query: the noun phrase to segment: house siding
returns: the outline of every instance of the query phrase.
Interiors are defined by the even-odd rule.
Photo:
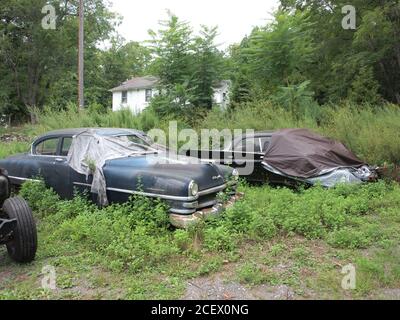
[[[230,86],[230,82],[229,81],[225,81],[222,86],[218,88],[214,88],[213,99],[214,103],[221,107],[219,108],[225,109],[229,103]]]
[[[127,89],[127,102],[122,104],[122,86],[114,89],[113,93],[112,104],[112,110],[117,111],[123,109],[127,109],[131,110],[135,114],[140,114],[143,110],[149,106],[150,102],[146,102],[146,88],[132,89]],[[220,87],[213,88],[213,103],[219,106],[220,108],[225,109],[229,103],[229,94],[231,83],[228,79],[221,82]],[[152,91],[152,97],[159,93],[153,86]]]
[[[113,92],[113,111],[117,111],[123,109],[130,109],[133,113],[138,114],[144,110],[149,104],[149,102],[146,102],[146,89],[135,89],[127,91],[127,103],[122,104],[121,100],[122,96],[122,91]],[[154,96],[154,90],[153,88],[152,96]]]

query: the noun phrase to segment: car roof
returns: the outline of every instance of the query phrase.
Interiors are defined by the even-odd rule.
[[[227,143],[229,144],[225,145],[224,150],[229,150],[240,141],[243,139],[250,138],[267,137],[271,137],[276,131],[269,130],[265,130],[263,131],[256,131],[253,133],[245,133],[235,136],[232,141],[231,141]]]
[[[137,134],[142,135],[146,134],[142,131],[133,129],[121,128],[70,128],[66,129],[63,129],[50,131],[44,134],[37,138],[40,139],[49,136],[66,136],[70,135],[73,136],[88,130],[94,130],[98,135],[107,136],[112,136],[130,134]]]
[[[253,133],[246,133],[239,135],[235,136],[234,139],[235,140],[240,140],[244,138],[255,137],[260,137],[265,136],[270,137],[277,131],[269,131],[265,130],[267,131],[256,131]]]

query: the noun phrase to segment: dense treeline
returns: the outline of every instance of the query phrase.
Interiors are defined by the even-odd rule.
[[[349,99],[357,103],[375,103],[385,100],[400,104],[400,5],[398,1],[373,1],[357,0],[351,2],[356,11],[356,30],[350,30],[342,28],[342,21],[345,17],[341,10],[349,2],[340,0],[333,1],[323,0],[281,0],[282,7],[275,15],[275,21],[263,27],[256,27],[249,37],[245,38],[240,45],[232,47],[232,59],[239,70],[235,75],[237,84],[235,95],[237,100],[248,99],[257,94],[262,97],[273,94],[278,100],[291,104],[293,99],[301,99],[312,96],[320,103],[335,102],[344,99]]]
[[[121,18],[109,10],[105,0],[85,0],[85,104],[98,110],[110,107],[111,95],[108,90],[130,77],[151,74],[160,77],[161,94],[153,100],[152,107],[159,116],[184,114],[193,107],[208,109],[212,106],[211,95],[212,85],[222,79],[231,79],[233,83],[231,100],[232,106],[251,101],[268,100],[296,114],[318,110],[320,105],[348,100],[356,104],[380,105],[386,101],[400,104],[400,5],[398,1],[375,1],[353,0],[352,4],[356,10],[356,30],[345,30],[342,26],[344,0],[282,0],[273,22],[257,27],[238,44],[233,45],[225,52],[219,49],[215,41],[218,30],[212,27],[202,27],[199,34],[195,34],[188,23],[169,13],[167,19],[160,22],[159,30],[149,32],[149,41],[143,43],[127,42],[115,32]],[[0,114],[12,114],[15,118],[30,114],[33,121],[36,109],[47,107],[58,111],[77,100],[77,0],[1,0],[0,8]],[[48,2],[56,8],[56,29],[43,29],[42,22],[44,15],[42,9]]]

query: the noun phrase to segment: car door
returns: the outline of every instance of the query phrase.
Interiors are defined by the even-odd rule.
[[[33,147],[33,155],[38,175],[43,178],[47,186],[52,188],[63,198],[70,198],[72,195],[71,174],[69,165],[67,163],[67,159],[66,154],[62,152],[64,145],[68,144],[68,137],[64,137],[51,137],[45,138],[38,142]]]
[[[266,179],[264,171],[261,164],[263,157],[263,153],[261,149],[261,140],[257,137],[253,136],[249,136],[235,142],[233,146],[233,157],[232,166],[238,169],[240,175],[244,176],[250,181],[258,182],[262,182]]]

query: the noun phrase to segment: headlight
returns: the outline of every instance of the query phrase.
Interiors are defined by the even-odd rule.
[[[189,194],[189,196],[196,196],[198,194],[198,190],[199,190],[198,186],[196,182],[192,180],[189,184],[188,190]]]
[[[233,169],[232,174],[232,175],[234,179],[234,180],[238,181],[239,177],[239,173],[237,169]]]

